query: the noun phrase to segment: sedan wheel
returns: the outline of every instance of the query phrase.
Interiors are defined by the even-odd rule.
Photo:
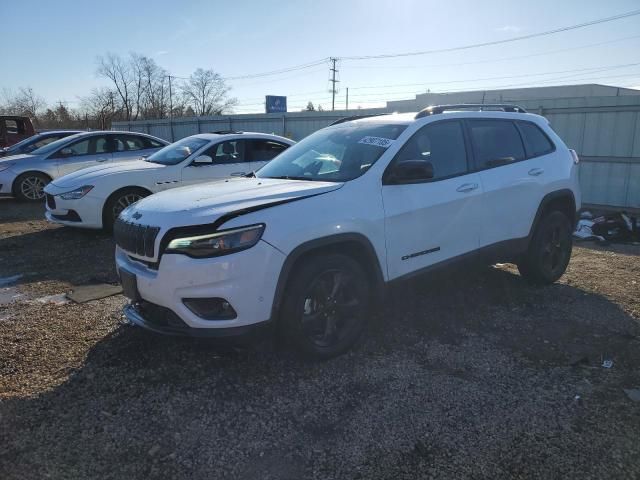
[[[43,200],[45,197],[44,189],[50,180],[46,176],[36,173],[27,173],[18,178],[14,187],[14,193],[21,200],[34,202]]]
[[[124,209],[145,197],[139,193],[135,192],[129,192],[116,199],[113,205],[112,210],[113,219],[115,220]]]

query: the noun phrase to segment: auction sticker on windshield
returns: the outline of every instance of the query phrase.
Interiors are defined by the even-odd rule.
[[[388,148],[395,141],[387,138],[370,136],[365,136],[357,143],[363,144],[372,145],[384,148]]]

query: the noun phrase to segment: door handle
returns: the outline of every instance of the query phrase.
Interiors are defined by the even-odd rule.
[[[478,184],[476,183],[467,183],[460,185],[457,189],[458,193],[459,192],[467,193],[474,190],[478,188]]]
[[[532,176],[538,176],[544,173],[544,169],[540,168],[534,168],[530,170],[529,170],[528,174]]]
[[[96,162],[104,162],[108,160],[108,158],[100,158],[96,159]]]

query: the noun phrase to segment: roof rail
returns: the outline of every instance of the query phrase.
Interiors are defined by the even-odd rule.
[[[421,118],[436,114],[440,114],[446,111],[457,110],[474,110],[478,111],[491,110],[497,110],[505,112],[520,113],[527,113],[525,109],[517,105],[509,104],[452,104],[448,105],[439,105],[427,107],[416,114],[415,119]]]
[[[375,114],[357,115],[340,118],[341,119],[336,120],[329,124],[329,126],[331,126],[343,123],[350,121],[356,120],[373,117],[385,115],[389,115],[389,113],[377,113]]]
[[[210,132],[208,133],[215,134],[223,135],[226,134],[240,134],[245,133],[241,131],[225,130],[219,130],[221,131],[216,131]]]

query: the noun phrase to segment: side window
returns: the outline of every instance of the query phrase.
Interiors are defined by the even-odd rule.
[[[240,140],[232,140],[219,143],[210,148],[205,154],[212,157],[214,164],[227,164],[240,163],[245,161],[244,148],[244,141]]]
[[[5,125],[6,131],[8,134],[18,134],[18,124],[16,120],[10,119],[6,119],[5,121]]]
[[[248,142],[249,146],[246,156],[246,161],[254,161],[259,162],[264,161],[268,161],[274,158],[283,151],[287,149],[288,145],[269,140],[252,140]]]
[[[433,168],[433,180],[464,174],[468,171],[466,150],[462,125],[457,121],[445,121],[427,125],[413,135],[398,154],[394,163],[410,160],[425,160],[431,163]]]
[[[64,147],[58,151],[56,156],[61,157],[61,151],[68,149],[72,152],[70,155],[65,155],[68,157],[73,157],[78,156],[85,155],[89,154],[89,144],[91,139],[84,139],[71,144]]]
[[[473,143],[476,163],[478,168],[483,169],[503,165],[525,159],[525,152],[520,135],[514,123],[507,120],[470,120],[469,122],[471,137]]]
[[[144,143],[142,138],[132,135],[120,135],[115,137],[115,151],[131,151],[142,150],[147,148]]]
[[[163,148],[165,145],[153,139],[152,139],[145,137],[139,137],[144,143],[145,144],[145,148]]]
[[[95,137],[91,140],[94,140],[94,148],[90,148],[90,153],[106,153],[110,152],[109,138],[104,136],[98,136],[100,137]]]
[[[555,147],[551,141],[543,131],[536,125],[534,123],[521,121],[518,124],[522,134],[527,152],[527,157],[534,157],[544,155],[553,151]]]
[[[125,138],[125,142],[128,150],[132,151],[135,150],[141,150],[145,149],[145,146],[141,138],[136,136],[128,136],[126,137]]]

